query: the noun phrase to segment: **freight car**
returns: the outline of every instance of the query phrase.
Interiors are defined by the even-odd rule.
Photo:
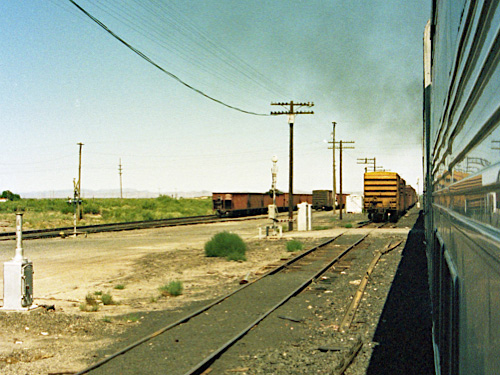
[[[413,207],[416,203],[418,198],[417,199],[417,194],[414,188],[409,185],[405,185],[405,209],[406,211]]]
[[[428,267],[433,319],[433,341],[436,375],[500,374],[500,207],[498,198],[500,193],[500,96],[498,90],[500,83],[500,1],[444,0],[433,0],[431,18],[424,31],[424,151],[425,185],[424,202]]]
[[[333,195],[332,190],[313,190],[312,193],[312,209],[321,210],[332,210],[334,206]]]
[[[411,206],[415,203],[416,195],[413,188],[406,186],[405,181],[396,172],[368,172],[364,174],[364,209],[368,214],[368,218],[374,221],[385,221],[390,220],[394,222]]]
[[[273,204],[273,199],[272,194],[266,193],[229,192],[224,193],[212,193],[213,210],[220,216],[236,217],[263,214],[267,213],[269,205]],[[276,195],[276,205],[279,212],[288,211],[289,193],[280,193]],[[297,204],[304,202],[312,204],[312,194],[293,194],[294,206],[294,211],[297,207]]]

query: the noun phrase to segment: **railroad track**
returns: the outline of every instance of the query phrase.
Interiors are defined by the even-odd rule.
[[[239,218],[220,218],[216,215],[205,215],[203,216],[196,216],[146,221],[141,221],[122,223],[116,223],[82,226],[78,226],[76,234],[81,235],[83,234],[104,232],[121,231],[152,228],[167,227],[171,226],[188,225],[226,221],[235,220]],[[57,228],[34,230],[23,230],[23,239],[32,239],[47,238],[63,236],[70,236],[75,234],[74,227],[62,227]],[[10,240],[15,239],[17,233],[13,232],[0,233],[0,241],[5,240]]]
[[[394,228],[394,223],[386,222],[380,223],[376,223],[370,220],[367,221],[359,222],[357,228],[364,228],[362,227],[371,228],[381,228],[389,226],[391,224],[392,224]]]
[[[369,235],[345,235],[341,234],[277,266],[253,281],[191,314],[135,342],[76,374],[113,374],[161,373],[193,375],[203,373],[225,352],[277,309],[321,277],[324,273],[351,253]],[[181,357],[190,359],[181,363],[175,359]]]

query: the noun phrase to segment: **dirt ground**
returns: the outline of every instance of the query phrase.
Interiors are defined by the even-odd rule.
[[[194,302],[206,300],[224,294],[237,287],[241,279],[248,273],[254,278],[266,271],[266,266],[279,263],[293,255],[286,251],[286,240],[298,236],[307,248],[348,229],[342,227],[326,230],[286,233],[281,240],[258,240],[259,228],[267,224],[265,219],[115,233],[92,234],[86,237],[24,241],[24,255],[34,263],[34,301],[39,307],[27,312],[0,312],[0,373],[5,374],[59,374],[77,372],[94,361],[90,354],[100,348],[112,344],[115,336],[141,321],[143,312],[159,310],[175,310]],[[223,259],[205,257],[203,247],[212,236],[222,231],[230,231],[238,234],[248,243],[247,262],[230,262]],[[89,312],[82,310],[87,294],[110,294],[117,304],[100,306],[96,312]],[[172,280],[181,280],[185,289],[179,297],[161,296],[158,288]],[[9,261],[15,254],[15,241],[0,242],[0,262]],[[315,213],[314,225],[329,224],[332,213]],[[406,228],[391,230],[406,233]],[[3,276],[0,287],[3,291]]]

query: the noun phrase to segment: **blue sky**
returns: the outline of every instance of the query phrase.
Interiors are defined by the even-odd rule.
[[[242,113],[213,102],[187,88],[136,55],[65,0],[35,0],[28,2],[5,0],[0,7],[0,49],[0,122],[3,126],[0,141],[0,190],[19,192],[71,190],[78,171],[78,142],[84,143],[82,161],[82,189],[119,189],[118,162],[122,159],[124,187],[163,193],[178,191],[266,191],[271,187],[271,156],[278,156],[278,189],[288,190],[288,128],[286,116],[256,116]],[[162,67],[198,89],[228,104],[248,111],[265,114],[281,108],[271,106],[270,102],[285,101],[314,102],[314,115],[297,116],[294,129],[295,149],[294,190],[332,189],[332,152],[327,148],[333,121],[337,122],[337,140],[355,141],[355,149],[344,152],[344,191],[361,191],[364,166],[357,164],[357,158],[376,157],[378,165],[397,172],[416,188],[417,177],[421,185],[421,119],[422,41],[423,29],[430,14],[430,4],[419,0],[241,1],[230,0],[164,1],[162,7],[151,1],[75,0],[79,4],[129,43],[147,55]]]

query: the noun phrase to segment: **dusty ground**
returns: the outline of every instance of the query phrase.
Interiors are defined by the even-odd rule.
[[[163,310],[179,311],[181,307],[222,295],[239,286],[239,282],[249,271],[252,279],[266,271],[266,265],[277,264],[292,255],[286,251],[286,241],[293,237],[299,237],[306,248],[347,230],[342,223],[336,229],[286,233],[282,240],[258,240],[258,227],[268,224],[266,219],[114,233],[93,234],[86,237],[24,241],[24,255],[34,263],[34,299],[36,305],[54,307],[55,311],[41,307],[28,312],[0,312],[0,374],[51,374],[72,373],[84,368],[94,361],[90,353],[113,343],[118,335],[134,325],[141,324],[144,312]],[[247,262],[233,262],[204,256],[204,244],[215,234],[222,231],[238,233],[248,244]],[[105,306],[100,304],[97,312],[81,311],[87,294],[110,293],[117,304]],[[161,297],[158,288],[172,280],[181,280],[184,286],[183,295],[176,297]],[[11,260],[15,252],[15,241],[2,241],[0,245],[0,262]],[[314,226],[324,228],[332,225],[332,213],[314,213]],[[350,220],[366,220],[360,215]],[[0,289],[3,290],[3,275],[0,281]],[[406,233],[407,229],[390,229]]]
[[[156,310],[172,310],[193,302],[209,299],[225,293],[238,286],[238,282],[249,272],[252,278],[263,272],[266,265],[279,263],[283,259],[292,255],[286,251],[286,241],[291,237],[300,237],[307,248],[327,237],[343,232],[345,228],[307,232],[286,233],[284,240],[258,240],[258,228],[268,222],[263,219],[246,221],[116,233],[93,234],[87,237],[23,241],[25,256],[33,262],[35,305],[54,306],[55,310],[47,310],[41,307],[28,312],[0,312],[0,373],[5,374],[46,374],[69,373],[86,367],[93,359],[87,354],[113,342],[114,337],[132,325],[141,323],[141,312]],[[203,246],[214,234],[225,230],[237,233],[249,244],[246,262],[233,262],[204,256]],[[81,308],[87,294],[97,292],[110,293],[117,304],[105,306],[101,304],[97,312],[84,312]],[[181,280],[184,286],[183,295],[176,297],[162,297],[157,288],[173,280]],[[15,241],[0,242],[0,263],[10,260],[15,252]],[[330,223],[331,213],[318,213],[316,223],[321,225]],[[0,285],[3,291],[3,276]]]

